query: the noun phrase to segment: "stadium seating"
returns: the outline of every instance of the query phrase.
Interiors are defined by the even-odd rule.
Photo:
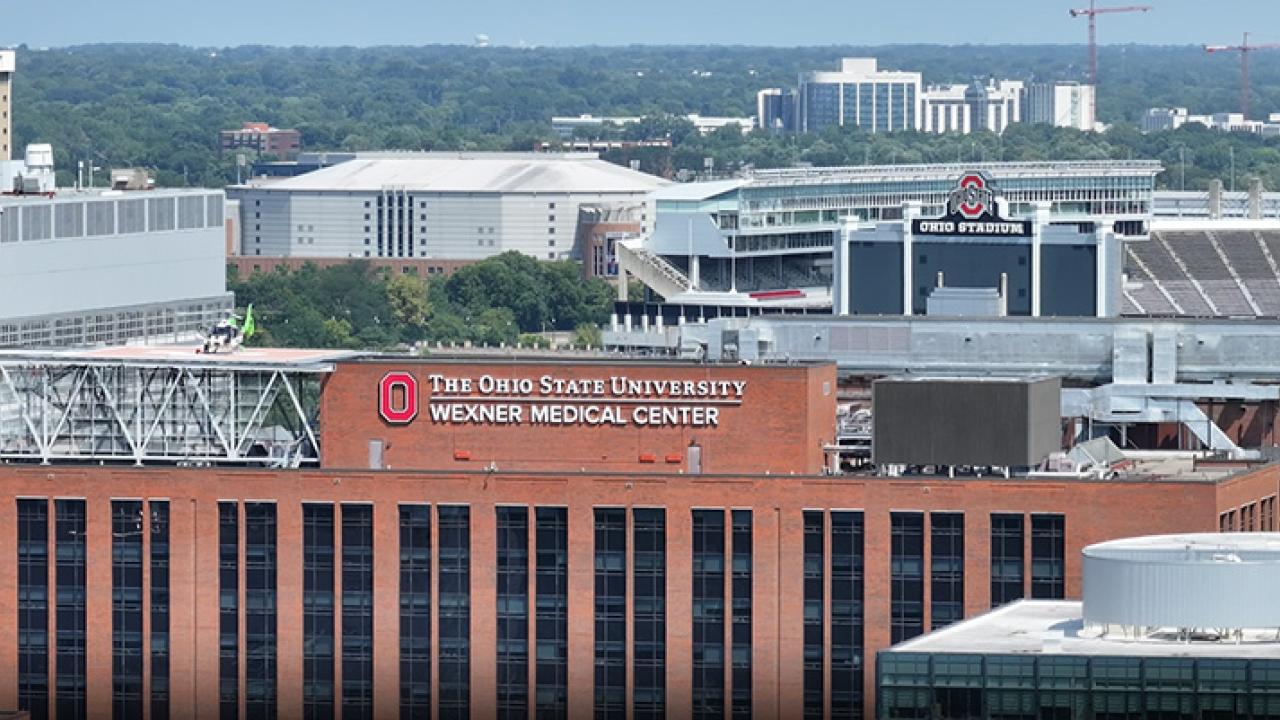
[[[1280,256],[1280,230],[1256,230],[1206,228],[1202,230],[1154,230],[1149,240],[1126,242],[1125,270],[1130,280],[1125,289],[1122,314],[1133,316],[1155,316],[1280,317],[1280,273],[1276,270]]]

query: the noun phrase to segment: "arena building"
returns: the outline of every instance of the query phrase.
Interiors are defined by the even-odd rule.
[[[596,154],[383,152],[338,156],[335,164],[288,178],[261,178],[228,189],[228,197],[241,203],[239,255],[252,256],[330,258],[438,258],[454,260],[481,259],[513,250],[541,259],[566,259],[572,256],[581,205],[604,203],[646,204],[649,193],[667,184],[661,179],[599,160]]]
[[[1081,547],[1134,534],[1216,530],[1228,515],[1247,529],[1275,530],[1280,468],[1239,462],[1126,459],[1105,476],[839,475],[832,465],[838,391],[834,364],[726,364],[661,361],[379,357],[339,352],[247,350],[218,357],[156,347],[81,352],[0,352],[0,528],[0,564],[13,580],[0,588],[0,706],[28,709],[33,717],[257,717],[520,716],[581,717],[872,717],[875,679],[865,660],[894,643],[1021,597],[1078,598]]]

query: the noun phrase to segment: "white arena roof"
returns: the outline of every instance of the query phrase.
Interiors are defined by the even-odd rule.
[[[257,189],[273,191],[356,191],[375,192],[391,187],[404,190],[431,193],[646,193],[668,185],[666,180],[600,160],[594,153],[483,153],[407,152],[359,154],[354,159],[295,177],[267,184]]]

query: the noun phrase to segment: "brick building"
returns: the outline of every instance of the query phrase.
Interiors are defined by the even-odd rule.
[[[836,372],[830,365],[754,366],[665,363],[329,357],[250,351],[221,360],[181,358],[157,349],[93,354],[99,375],[108,360],[159,372],[176,365],[189,385],[205,373],[258,373],[268,366],[306,363],[319,375],[317,463],[295,469],[80,463],[0,465],[0,564],[10,581],[0,584],[0,707],[21,707],[43,717],[184,717],[376,717],[871,717],[875,675],[864,661],[891,644],[1019,597],[1079,597],[1079,549],[1094,542],[1130,535],[1228,528],[1273,530],[1280,469],[1212,466],[1135,473],[1113,480],[837,476],[825,473],[825,453],[834,436]],[[23,443],[4,436],[0,456],[12,461]],[[204,392],[192,406],[219,404]]]
[[[261,154],[275,157],[281,160],[292,159],[301,151],[301,136],[299,131],[294,129],[279,129],[262,122],[245,122],[241,129],[220,131],[220,147],[224,152],[244,148],[252,149]]]

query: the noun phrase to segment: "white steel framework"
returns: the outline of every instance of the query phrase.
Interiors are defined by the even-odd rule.
[[[317,423],[321,377],[333,368],[327,364],[274,365],[209,362],[173,363],[138,363],[0,358],[0,460],[38,462],[128,462],[138,464],[304,466],[319,463],[319,435]]]

